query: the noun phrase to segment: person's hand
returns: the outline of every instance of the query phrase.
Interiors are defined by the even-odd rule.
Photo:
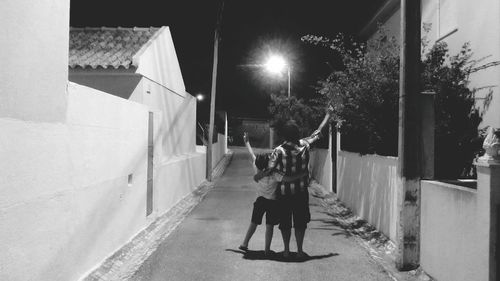
[[[312,134],[313,137],[321,137],[321,135],[322,135],[320,130],[318,129],[316,129]]]
[[[332,105],[330,104],[329,103],[326,113],[328,114],[332,114],[333,110],[334,110]]]
[[[246,132],[244,132],[243,139],[245,143],[249,142],[249,140],[248,133]]]

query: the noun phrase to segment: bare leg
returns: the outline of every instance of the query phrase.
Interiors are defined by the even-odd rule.
[[[302,257],[306,254],[303,251],[303,243],[305,235],[305,228],[295,228],[295,235],[297,246],[298,257]]]
[[[257,226],[258,225],[254,223],[250,223],[250,224],[243,242],[241,245],[241,246],[246,247],[248,247],[249,242],[252,236],[256,230]]]
[[[290,242],[291,234],[291,229],[289,228],[287,229],[281,229],[282,239],[283,237],[284,249],[283,256],[286,258],[288,258],[290,254],[289,246]]]
[[[266,254],[270,253],[270,248],[273,235],[274,225],[266,224],[265,241],[265,252]]]

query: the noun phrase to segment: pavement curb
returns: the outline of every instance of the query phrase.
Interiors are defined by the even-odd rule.
[[[204,180],[197,189],[190,194],[186,196],[168,211],[160,216],[147,227],[141,231],[122,247],[80,280],[85,281],[120,280],[127,280],[131,278],[141,265],[158,247],[163,240],[169,236],[184,219],[203,199],[206,194],[214,187],[214,181],[211,182]],[[212,171],[212,178],[215,180],[221,176],[231,161],[233,154],[232,150],[228,152]]]
[[[357,216],[337,198],[336,194],[329,191],[315,180],[312,180],[309,190],[311,195],[319,199],[321,205],[329,215],[333,217],[337,225],[342,228],[354,238],[356,242],[364,248],[372,259],[378,265],[395,281],[431,281],[435,280],[429,276],[420,268],[410,271],[399,271],[395,266],[395,257],[396,245],[386,236],[364,220]]]

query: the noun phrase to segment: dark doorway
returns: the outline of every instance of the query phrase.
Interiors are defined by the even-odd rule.
[[[148,121],[148,145],[147,168],[147,189],[146,216],[150,215],[153,210],[153,154],[154,150],[153,131],[154,126],[153,121],[153,112],[149,112]]]

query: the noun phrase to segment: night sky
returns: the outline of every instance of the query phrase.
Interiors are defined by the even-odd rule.
[[[317,80],[325,77],[335,66],[326,63],[335,61],[335,57],[326,50],[306,44],[300,41],[301,36],[309,34],[332,36],[339,32],[347,34],[356,34],[369,20],[383,0],[331,0],[327,1],[245,0],[226,0],[224,6],[219,54],[216,107],[229,112],[230,116],[266,118],[271,93],[286,94],[287,86],[287,76],[277,77],[271,76],[260,68],[248,66],[261,63],[270,52],[280,52],[292,65],[292,95],[300,97],[310,97],[315,95],[314,86]],[[193,95],[202,94],[209,96],[211,89],[214,29],[221,0],[136,1],[124,0],[71,0],[70,25],[76,27],[85,27],[115,26],[130,27],[169,26],[172,34],[187,91]],[[202,119],[208,116],[209,99],[199,103],[199,114]]]

